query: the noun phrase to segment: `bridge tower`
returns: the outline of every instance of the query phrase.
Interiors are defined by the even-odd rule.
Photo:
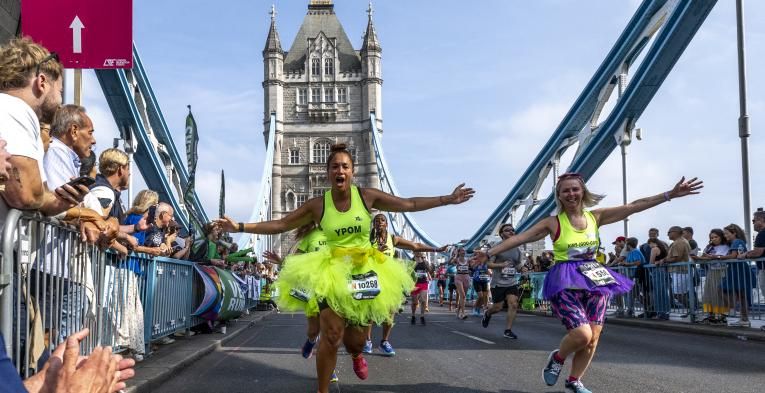
[[[267,139],[271,111],[276,113],[275,151],[272,175],[272,218],[280,218],[312,198],[320,196],[330,187],[326,177],[326,161],[331,144],[347,143],[356,163],[355,183],[362,187],[379,187],[379,181],[371,136],[370,111],[375,110],[378,130],[382,130],[381,69],[381,49],[373,23],[371,5],[368,11],[368,23],[361,50],[355,50],[335,13],[333,0],[309,0],[307,13],[289,51],[283,52],[276,26],[276,12],[272,9],[272,19],[263,55],[264,67],[264,139]],[[275,238],[273,248],[284,254],[295,241],[290,233]]]

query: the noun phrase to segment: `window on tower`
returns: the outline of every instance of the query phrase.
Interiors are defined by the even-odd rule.
[[[298,194],[296,198],[297,203],[297,207],[299,207],[303,205],[306,201],[307,194]]]
[[[321,89],[319,88],[313,88],[311,89],[312,95],[311,102],[316,103],[320,103],[321,101]]]
[[[330,149],[330,142],[326,141],[316,142],[313,146],[313,163],[317,163],[322,164],[326,163],[329,155]]]
[[[301,89],[298,89],[298,104],[303,105],[305,105],[307,100],[307,89],[303,88],[299,88]]]
[[[289,160],[290,164],[299,164],[299,149],[295,148],[294,149],[290,149],[289,156]]]
[[[311,74],[315,76],[321,75],[320,74],[320,59],[318,58],[312,58],[311,61]]]
[[[342,103],[347,103],[347,89],[344,87],[340,88],[338,88],[338,93],[337,102]]]
[[[330,58],[326,58],[324,61],[324,74],[327,75],[334,75],[334,60]]]
[[[331,88],[325,88],[324,91],[324,102],[334,102],[334,93],[333,88],[329,87]]]

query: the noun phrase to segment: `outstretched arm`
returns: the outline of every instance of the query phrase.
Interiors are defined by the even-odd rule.
[[[693,178],[687,181],[682,177],[670,191],[660,194],[640,199],[632,202],[626,205],[608,208],[597,209],[592,212],[595,216],[600,226],[620,221],[635,213],[643,211],[668,201],[672,199],[700,193],[699,189],[703,188],[703,181]]]
[[[239,223],[227,216],[214,220],[215,224],[219,225],[222,231],[232,233],[237,232],[241,232],[257,234],[279,234],[299,227],[309,223],[320,216],[320,209],[323,207],[321,198],[317,197],[310,200],[281,219],[261,222],[257,223]]]
[[[417,252],[442,252],[446,250],[447,246],[444,246],[440,248],[431,247],[422,243],[414,242],[405,239],[399,236],[394,236],[393,241],[394,246],[397,248],[405,249]]]
[[[456,187],[452,193],[444,196],[430,197],[424,197],[402,198],[389,194],[374,188],[365,188],[361,190],[363,196],[369,207],[391,212],[413,212],[426,210],[441,206],[452,204],[460,204],[472,198],[475,192],[472,188],[465,188],[463,183]]]

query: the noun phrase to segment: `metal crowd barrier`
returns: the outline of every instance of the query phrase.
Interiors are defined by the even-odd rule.
[[[765,270],[756,268],[756,263],[764,264],[765,258],[750,260],[724,260],[685,262],[662,266],[648,265],[641,267],[612,267],[611,269],[632,279],[635,284],[630,292],[610,299],[608,307],[609,314],[618,317],[669,319],[716,325],[747,326],[746,321],[762,320],[765,313]],[[551,313],[549,302],[544,299],[541,292],[546,273],[528,273],[534,310]]]
[[[115,352],[130,351],[149,354],[151,341],[194,326],[205,321],[191,315],[194,311],[198,277],[191,262],[159,257],[151,259],[142,254],[132,254],[125,259],[81,241],[78,230],[33,213],[10,210],[6,219],[2,239],[0,267],[0,332],[5,337],[6,349],[22,376],[27,377],[41,368],[55,347],[71,334],[86,327],[90,329],[90,334],[81,347],[84,354],[88,353],[96,346],[112,346]],[[253,290],[248,292],[246,307],[251,308],[258,303]],[[244,277],[248,284],[256,279]]]

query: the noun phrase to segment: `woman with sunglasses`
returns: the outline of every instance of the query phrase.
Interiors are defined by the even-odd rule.
[[[491,282],[491,291],[493,302],[492,306],[484,312],[482,320],[482,326],[486,328],[488,327],[491,317],[502,310],[504,303],[508,306],[506,321],[506,327],[503,334],[505,338],[512,339],[519,338],[512,331],[512,327],[519,305],[519,300],[524,293],[519,284],[518,275],[524,265],[519,248],[515,247],[501,253],[497,254],[495,260],[487,262],[488,267],[493,270],[493,278]],[[512,224],[507,223],[500,226],[499,233],[501,239],[505,240],[515,235],[515,231]]]
[[[279,278],[292,288],[303,287],[318,300],[321,337],[317,354],[317,371],[320,393],[329,392],[330,377],[336,365],[338,349],[342,341],[352,358],[354,371],[361,380],[368,377],[368,364],[361,354],[366,337],[365,326],[371,321],[377,323],[390,322],[392,312],[400,306],[404,293],[414,288],[410,267],[382,253],[370,244],[371,209],[400,212],[422,211],[445,205],[460,204],[472,198],[474,191],[461,184],[449,195],[432,197],[401,198],[373,188],[359,188],[353,184],[354,166],[352,156],[344,144],[332,146],[327,162],[326,171],[331,187],[323,196],[314,198],[280,219],[256,223],[236,222],[227,216],[216,221],[223,231],[259,234],[279,234],[313,222],[321,227],[327,238],[327,249],[316,252],[288,256]],[[279,296],[290,296],[287,292]]]
[[[567,356],[573,355],[571,373],[565,384],[566,388],[577,393],[589,393],[580,380],[593,358],[605,318],[605,312],[609,297],[630,291],[633,283],[625,277],[595,262],[594,258],[599,246],[599,227],[621,221],[633,214],[643,211],[673,199],[699,193],[704,184],[695,178],[686,181],[684,177],[669,191],[649,197],[643,198],[622,206],[589,210],[603,199],[603,195],[594,194],[588,190],[581,175],[572,173],[559,176],[555,189],[558,215],[545,218],[524,232],[507,239],[485,252],[476,251],[475,260],[490,260],[496,258],[497,254],[526,243],[540,240],[549,235],[553,243],[554,261],[544,281],[543,296],[550,301],[553,312],[567,328],[568,332],[561,341],[559,348],[551,352],[543,372],[544,381],[549,386],[555,385]]]

